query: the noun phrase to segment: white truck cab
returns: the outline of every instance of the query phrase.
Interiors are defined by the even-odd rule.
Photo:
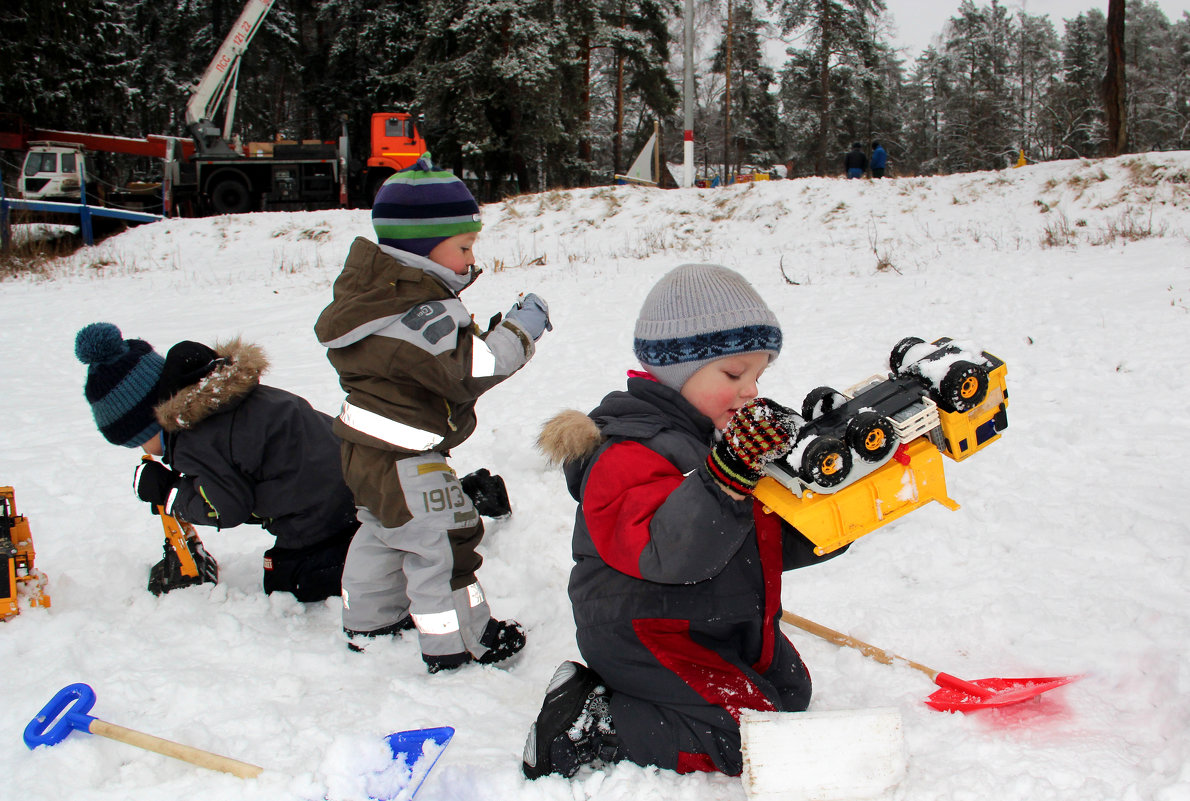
[[[86,181],[86,159],[82,149],[73,145],[50,142],[31,142],[25,160],[19,184],[20,197],[32,200],[57,200],[79,202],[80,188]]]

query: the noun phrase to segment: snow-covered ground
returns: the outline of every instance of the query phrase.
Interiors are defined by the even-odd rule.
[[[154,597],[145,590],[149,566],[161,557],[162,528],[130,489],[137,453],[108,445],[98,434],[83,396],[84,367],[72,355],[75,331],[103,319],[165,351],[180,338],[211,342],[240,335],[263,346],[273,362],[265,381],[298,392],[329,413],[337,410],[340,389],[311,328],[354,236],[372,236],[368,212],[265,213],[144,225],[60,261],[49,277],[0,282],[0,484],[15,486],[18,509],[30,518],[40,568],[49,575],[52,608],[27,610],[0,626],[0,658],[6,687],[0,707],[0,797],[26,799],[346,799],[360,793],[360,756],[391,731],[449,724],[459,731],[418,798],[740,801],[740,780],[628,766],[529,783],[519,773],[521,744],[556,663],[577,656],[566,589],[573,501],[533,445],[540,423],[563,407],[588,410],[632,368],[631,325],[649,286],[672,266],[689,261],[721,262],[749,276],[784,323],[786,350],[763,379],[762,392],[792,407],[819,384],[846,387],[884,369],[889,349],[905,335],[970,339],[1008,363],[1010,426],[1002,440],[963,463],[946,462],[948,488],[961,511],[932,504],[858,541],[844,558],[786,575],[784,607],[932,667],[966,678],[1086,674],[1036,703],[965,716],[932,711],[921,702],[935,687],[926,676],[790,630],[815,679],[814,710],[897,707],[903,716],[909,771],[890,798],[900,801],[1182,801],[1190,797],[1190,546],[1185,465],[1190,448],[1190,152],[1058,163],[1001,172],[875,182],[810,179],[685,192],[623,187],[543,193],[485,207],[478,255],[488,271],[463,297],[482,322],[530,289],[549,300],[555,326],[528,367],[480,401],[481,429],[451,460],[461,472],[485,466],[506,477],[515,515],[489,525],[480,575],[495,613],[525,624],[529,643],[516,665],[427,675],[412,637],[349,654],[340,635],[337,600],[309,606],[260,592],[260,555],[272,539],[253,528],[199,532],[221,569],[221,582]],[[81,680],[96,688],[95,717],[266,767],[261,777],[242,781],[85,733],[31,753],[18,741],[25,724],[61,687]]]

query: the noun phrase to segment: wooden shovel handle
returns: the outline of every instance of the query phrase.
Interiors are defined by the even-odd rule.
[[[791,625],[841,646],[854,648],[868,657],[885,664],[902,663],[927,675],[934,681],[940,672],[929,667],[897,655],[787,611],[782,611],[781,619]]]
[[[252,778],[264,771],[261,767],[126,728],[97,719],[92,719],[88,729],[90,733],[102,736],[206,768],[233,774],[241,778]]]

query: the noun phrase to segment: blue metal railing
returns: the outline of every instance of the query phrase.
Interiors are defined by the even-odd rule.
[[[92,217],[101,217],[136,223],[148,223],[157,221],[164,218],[160,215],[90,205],[85,202],[86,197],[85,184],[79,194],[82,202],[76,203],[11,199],[7,198],[0,181],[0,248],[7,252],[11,246],[10,209],[78,215],[80,219],[80,229],[85,245],[94,245]]]

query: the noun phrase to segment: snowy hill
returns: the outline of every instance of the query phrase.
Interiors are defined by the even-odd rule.
[[[959,677],[1086,675],[1030,705],[963,717],[932,711],[920,703],[934,688],[927,678],[789,630],[815,678],[813,709],[900,708],[909,755],[908,775],[890,797],[899,801],[1122,801],[1178,801],[1190,797],[1190,531],[1184,511],[1190,348],[1190,152],[1039,165],[996,173],[875,181],[807,179],[684,192],[622,187],[550,192],[486,206],[477,255],[488,271],[463,297],[478,321],[506,310],[520,291],[534,291],[549,300],[555,326],[528,367],[480,400],[480,431],[453,455],[461,472],[484,466],[506,477],[515,515],[489,525],[480,577],[495,613],[524,623],[530,642],[516,665],[427,676],[412,638],[348,654],[340,634],[337,602],[309,606],[260,592],[260,554],[272,539],[253,528],[199,532],[221,568],[221,582],[154,597],[145,590],[149,566],[161,557],[161,527],[130,490],[136,455],[101,439],[82,394],[84,368],[72,355],[75,331],[104,319],[164,351],[177,340],[244,338],[262,345],[272,361],[266,382],[291,389],[332,413],[342,397],[312,328],[353,237],[372,235],[368,211],[273,213],[170,221],[139,227],[61,260],[47,276],[0,282],[3,391],[0,396],[0,484],[15,486],[18,509],[28,517],[54,602],[0,624],[0,659],[11,687],[0,710],[4,796],[27,799],[344,799],[358,796],[361,748],[396,730],[449,724],[459,730],[419,799],[744,799],[739,779],[621,766],[526,784],[518,771],[522,742],[556,663],[577,656],[566,590],[573,501],[532,445],[542,421],[562,408],[589,409],[632,368],[631,327],[646,291],[661,274],[684,261],[717,261],[747,274],[784,323],[787,347],[762,382],[763,393],[794,407],[816,385],[848,386],[884,369],[890,347],[906,335],[971,339],[1008,363],[1010,427],[1000,442],[946,471],[957,513],[933,504],[860,540],[840,560],[785,575],[785,608]],[[27,722],[58,689],[79,680],[96,688],[98,718],[264,766],[260,779],[238,780],[83,733],[32,753],[16,741]]]

